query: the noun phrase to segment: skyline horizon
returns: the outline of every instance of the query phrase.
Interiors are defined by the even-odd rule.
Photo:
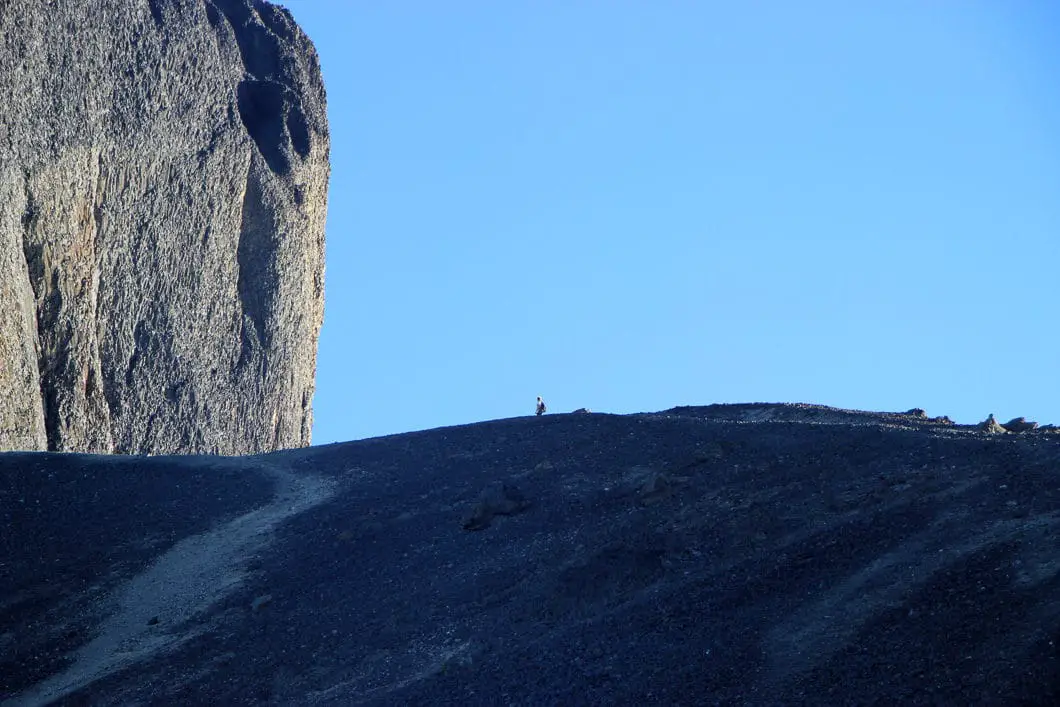
[[[532,414],[534,395],[543,395],[552,410],[589,409],[624,414],[681,406],[770,400],[876,411],[924,410],[972,425],[988,415],[1059,422],[1060,376],[1052,368],[1060,337],[1050,325],[1060,288],[1052,266],[1060,254],[1060,93],[1054,87],[1060,56],[1047,28],[1060,24],[1060,6],[1045,4],[866,2],[767,3],[761,7],[625,4],[609,7],[517,0],[495,8],[474,3],[332,6],[289,0],[284,3],[317,48],[327,91],[332,143],[324,322],[318,349],[313,444]]]

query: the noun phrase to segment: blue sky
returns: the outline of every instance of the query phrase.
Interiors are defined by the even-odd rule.
[[[333,2],[286,0],[321,56],[332,132],[332,174],[327,232],[326,316],[319,347],[314,444],[527,414],[540,393],[555,413],[582,407],[615,414],[715,402],[791,401],[875,410],[924,409],[963,422],[1018,416],[1060,424],[1057,309],[1060,304],[1060,96],[1059,3],[1012,0],[680,2],[506,0],[502,2]]]

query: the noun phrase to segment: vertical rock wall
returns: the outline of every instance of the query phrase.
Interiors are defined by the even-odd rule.
[[[324,229],[329,168],[325,95],[316,52],[286,10],[258,0],[0,0],[0,285],[0,448],[123,453],[249,453],[309,444],[317,341],[323,313]]]

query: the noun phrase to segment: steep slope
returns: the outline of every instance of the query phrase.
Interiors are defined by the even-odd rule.
[[[664,413],[624,416],[592,414],[520,418],[245,458],[112,458],[45,454],[1,454],[0,694],[14,704],[127,704],[143,702],[254,704],[648,704],[652,703],[831,704],[1053,704],[1060,693],[1060,550],[1054,542],[1060,521],[1060,437],[1049,431],[993,435],[916,415],[862,413],[809,406],[746,405],[675,409]]]
[[[0,213],[0,410],[0,449],[141,453],[202,452],[240,454],[309,444],[317,341],[323,310],[323,262],[329,143],[324,92],[316,52],[286,10],[259,0],[21,0],[0,2]]]

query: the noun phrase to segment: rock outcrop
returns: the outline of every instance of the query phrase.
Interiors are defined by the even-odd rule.
[[[1007,431],[1015,433],[1021,433],[1034,430],[1039,426],[1037,422],[1025,420],[1027,419],[1021,416],[1012,419],[1002,425]]]
[[[0,0],[0,233],[0,449],[42,449],[104,453],[248,453],[309,444],[317,341],[323,313],[324,228],[329,170],[329,141],[324,90],[316,51],[285,9],[257,0]]]
[[[978,429],[989,434],[1005,434],[1008,430],[997,422],[993,414],[991,412],[986,420],[983,421],[978,424]]]

